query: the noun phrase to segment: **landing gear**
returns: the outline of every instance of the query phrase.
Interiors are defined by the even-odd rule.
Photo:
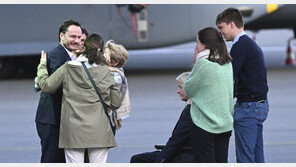
[[[295,63],[295,57],[292,47],[292,39],[293,41],[296,37],[296,27],[293,28],[294,35],[295,36],[288,39],[287,48],[287,57],[285,63],[287,65],[294,65]]]
[[[132,25],[134,33],[134,35],[138,40],[140,42],[147,42],[149,41],[148,34],[148,12],[146,8],[147,5],[145,4],[141,4],[139,5],[135,4],[133,5],[129,5],[129,7],[128,8],[131,13]]]
[[[27,78],[29,77],[33,79],[36,75],[37,71],[37,67],[40,61],[40,55],[31,55],[33,56],[28,55],[26,56],[20,56],[8,57],[0,58],[0,80],[2,79],[13,78],[17,77],[18,78]]]
[[[295,38],[293,37],[292,37],[288,39],[287,53],[287,57],[285,63],[287,65],[294,65],[295,61],[295,56],[293,52],[292,45],[292,40]]]
[[[7,59],[0,59],[0,78],[6,78],[11,77],[15,74],[16,70],[16,65],[15,61]]]
[[[121,14],[121,7],[125,6],[127,5],[117,5],[117,7],[118,13],[126,25],[130,27],[133,30],[134,36],[138,41],[138,42],[145,43],[149,41],[148,26],[148,15],[147,4],[130,4],[129,6],[128,4],[128,9],[131,15],[131,21],[132,25],[130,26],[126,21]]]

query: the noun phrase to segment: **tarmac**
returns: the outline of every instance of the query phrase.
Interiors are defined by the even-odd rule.
[[[129,84],[131,103],[131,115],[123,121],[123,127],[116,133],[116,139],[118,147],[110,149],[107,162],[112,163],[128,163],[132,155],[144,152],[154,151],[154,144],[165,144],[172,132],[174,126],[181,112],[185,105],[179,98],[177,94],[177,83],[174,79],[183,71],[179,70],[175,71],[171,71],[131,73],[126,74]],[[35,116],[39,97],[39,93],[34,92],[32,88],[32,78],[15,79],[0,80],[0,148],[0,163],[40,163],[41,149],[40,141],[35,126]],[[269,91],[268,95],[270,107],[270,111],[267,119],[264,123],[264,145],[266,162],[273,163],[296,163],[296,114],[295,110],[296,106],[296,69],[294,65],[289,67],[268,68],[268,79]],[[229,162],[236,162],[235,156],[234,133],[231,137],[229,152]]]

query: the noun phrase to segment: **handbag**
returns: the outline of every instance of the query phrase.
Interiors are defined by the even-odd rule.
[[[106,116],[108,117],[111,128],[114,135],[115,137],[116,127],[116,126],[114,122],[113,118],[113,116],[111,120],[109,113],[108,115],[108,111],[103,99],[102,98],[100,93],[98,89],[93,80],[93,79],[90,74],[84,62],[81,62],[92,84],[96,92],[99,97],[104,109]],[[112,110],[111,113],[112,115]],[[113,123],[112,121],[113,119]]]

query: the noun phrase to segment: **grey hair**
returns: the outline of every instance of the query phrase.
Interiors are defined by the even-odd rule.
[[[176,79],[176,81],[178,81],[182,79],[184,81],[186,78],[187,77],[192,73],[190,72],[184,72],[180,74]]]

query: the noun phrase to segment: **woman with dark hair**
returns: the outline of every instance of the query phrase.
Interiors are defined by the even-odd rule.
[[[206,163],[205,162],[215,163],[219,162],[226,163],[228,158],[228,152],[229,140],[233,126],[233,119],[232,115],[233,107],[233,75],[231,62],[232,58],[227,51],[226,45],[222,37],[216,29],[211,27],[203,29],[198,32],[196,49],[198,53],[195,64],[189,77],[184,82],[184,88],[187,95],[192,101],[191,109],[190,111],[192,119],[195,125],[192,129],[191,135],[194,158],[198,162]]]
[[[115,139],[107,117],[101,102],[93,87],[81,62],[84,62],[101,94],[102,97],[109,111],[119,108],[121,104],[121,94],[108,66],[103,55],[104,42],[101,36],[94,33],[85,40],[85,51],[74,61],[67,62],[59,68],[49,77],[46,65],[46,54],[42,50],[41,58],[37,73],[38,79],[37,83],[42,90],[47,93],[53,93],[62,88],[63,94],[59,140],[59,148],[64,148],[67,163],[83,163],[85,149],[88,149],[89,159],[90,163],[106,163],[108,152],[108,148],[116,147]]]

